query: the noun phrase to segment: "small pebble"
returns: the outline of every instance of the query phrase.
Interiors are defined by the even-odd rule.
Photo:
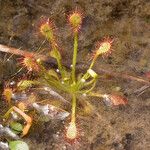
[[[56,69],[56,72],[59,73],[59,69]]]
[[[83,93],[83,96],[86,97],[88,95],[85,93]]]

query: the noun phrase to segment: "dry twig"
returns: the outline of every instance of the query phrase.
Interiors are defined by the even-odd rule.
[[[40,58],[42,60],[52,65],[53,66],[57,64],[54,60],[53,58],[50,58],[44,55],[39,54],[34,52],[35,53],[24,50],[20,50],[15,48],[10,47],[0,44],[0,51],[2,52],[9,53],[22,56],[27,57],[27,56],[31,56],[35,58],[36,59]],[[103,73],[110,75],[114,77],[126,79],[127,80],[131,80],[135,81],[148,85],[150,85],[150,81],[144,79],[138,76],[134,76],[122,73],[119,73],[113,72],[107,69],[107,70],[102,68],[98,68],[96,71],[98,74]],[[78,65],[77,68],[79,71],[83,71],[87,70],[88,66],[87,65],[82,63],[82,66]],[[70,68],[70,64],[69,66],[68,63],[64,62],[64,65],[68,68]]]

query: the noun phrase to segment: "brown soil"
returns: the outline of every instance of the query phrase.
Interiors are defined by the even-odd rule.
[[[38,22],[41,16],[45,16],[49,17],[55,21],[57,28],[59,44],[63,52],[64,58],[70,62],[72,52],[73,44],[72,34],[69,30],[66,19],[67,14],[77,7],[84,13],[84,18],[79,39],[79,63],[82,57],[82,62],[87,61],[87,54],[93,50],[95,42],[103,37],[110,36],[114,39],[113,50],[111,55],[106,58],[100,58],[96,65],[95,70],[99,70],[101,68],[108,69],[114,72],[123,72],[122,74],[127,73],[131,75],[145,77],[144,74],[150,71],[149,39],[150,37],[149,33],[150,13],[150,3],[146,0],[94,0],[36,0],[0,0],[0,44],[4,44],[8,46],[35,51],[41,46],[43,39],[39,38],[38,27]],[[40,123],[32,127],[30,134],[22,139],[28,143],[31,150],[86,150],[150,150],[150,90],[149,86],[134,80],[129,80],[116,77],[107,77],[107,79],[99,79],[96,90],[97,92],[112,93],[118,93],[126,96],[128,100],[128,105],[116,107],[108,107],[99,99],[89,99],[89,101],[95,108],[94,113],[89,116],[79,117],[78,118],[79,125],[81,129],[81,137],[74,145],[65,140],[64,135],[64,129],[67,122],[55,121]],[[15,64],[17,59],[13,56],[8,62],[4,62],[5,57],[7,58],[10,56],[3,53],[0,54],[0,72],[1,86],[4,80],[9,80],[10,75],[16,72],[17,68]],[[2,114],[5,106],[4,101],[0,101],[0,114]],[[46,43],[43,47],[49,47]]]

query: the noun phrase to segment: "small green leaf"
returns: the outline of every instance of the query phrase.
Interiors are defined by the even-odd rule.
[[[18,140],[14,141],[10,141],[9,143],[9,146],[10,150],[29,150],[29,147],[28,146],[25,142]]]
[[[57,74],[54,70],[50,69],[49,71],[48,69],[48,74],[54,77],[58,80],[59,80],[59,78]]]
[[[12,132],[16,134],[20,134],[20,131],[17,131],[12,129]]]
[[[56,59],[61,59],[61,56],[58,50],[55,49],[50,51],[50,56]]]
[[[19,90],[24,90],[32,86],[33,85],[35,85],[40,84],[36,81],[28,80],[21,80],[17,85],[17,86]]]
[[[16,131],[20,132],[24,129],[23,128],[22,124],[21,124],[17,122],[14,122],[14,121],[10,123],[11,130],[12,129]]]
[[[89,70],[87,71],[91,77],[96,78],[98,77],[96,76],[98,76],[96,72],[91,69],[87,69]]]

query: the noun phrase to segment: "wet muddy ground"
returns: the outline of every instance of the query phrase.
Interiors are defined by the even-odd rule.
[[[67,121],[54,120],[47,122],[39,122],[32,126],[30,133],[23,140],[28,143],[31,150],[37,149],[38,150],[115,150],[150,150],[150,83],[146,84],[133,79],[132,80],[122,77],[126,74],[134,76],[139,76],[148,81],[150,76],[150,46],[149,44],[150,36],[149,32],[150,14],[149,8],[150,4],[147,0],[112,0],[103,1],[105,0],[70,0],[42,0],[44,1],[36,0],[19,0],[15,1],[9,0],[0,0],[0,44],[4,44],[8,46],[35,51],[40,47],[43,40],[39,35],[38,28],[38,22],[41,16],[47,16],[54,20],[57,27],[58,38],[59,44],[63,52],[63,58],[70,62],[73,46],[73,40],[72,35],[66,23],[66,17],[68,13],[77,7],[84,13],[84,17],[79,39],[79,53],[78,62],[87,62],[87,55],[94,49],[94,45],[96,41],[104,37],[111,36],[114,40],[112,54],[105,58],[100,58],[96,64],[95,71],[99,71],[101,68],[116,73],[120,73],[120,75],[115,77],[108,75],[99,79],[95,91],[106,93],[118,93],[127,97],[129,103],[125,106],[109,107],[100,99],[96,98],[88,100],[93,106],[95,108],[92,114],[84,116],[78,114],[78,122],[81,134],[80,139],[74,144],[69,143],[64,136],[64,131]],[[4,62],[10,55],[2,53],[0,55],[0,77],[2,87],[4,80],[10,80],[10,76],[15,73],[18,68],[16,64],[17,60],[13,55],[9,61]],[[7,107],[1,97],[0,102],[0,114],[2,115],[7,108]],[[46,43],[43,47],[49,47]]]

